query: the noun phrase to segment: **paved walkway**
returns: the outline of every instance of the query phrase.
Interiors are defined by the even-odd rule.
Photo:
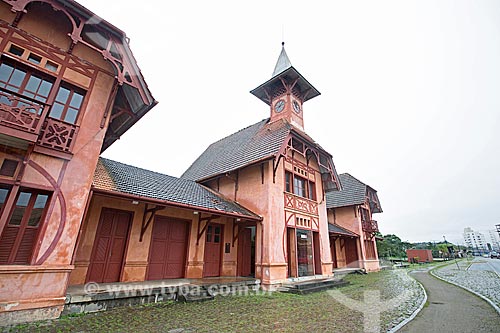
[[[417,315],[415,319],[401,329],[399,332],[437,332],[441,333],[450,332],[500,332],[500,317],[497,313],[488,303],[476,296],[460,288],[444,282],[432,276],[427,272],[420,271],[412,274],[418,281],[422,283],[428,294],[428,305]]]

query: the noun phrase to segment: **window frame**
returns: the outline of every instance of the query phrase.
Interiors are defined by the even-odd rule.
[[[26,100],[32,102],[39,104],[43,106],[49,104],[50,95],[54,88],[56,81],[56,77],[46,74],[43,72],[17,61],[2,57],[0,60],[0,68],[3,64],[13,68],[12,74],[11,72],[7,81],[0,81],[0,88],[7,93]],[[47,82],[51,84],[50,88],[46,96],[39,94],[40,89],[42,82],[38,85],[36,92],[29,90],[27,90],[29,82],[32,77],[43,80],[43,82]],[[19,86],[14,86],[10,81],[15,70],[21,71],[25,73]],[[26,93],[32,94],[34,97],[26,95]],[[40,97],[44,100],[37,99],[37,97]],[[15,107],[17,104],[13,104]]]
[[[295,173],[289,170],[285,170],[285,192],[293,194],[300,197],[314,201],[317,201],[316,188],[315,182],[309,179]],[[305,195],[304,196],[296,192],[296,179],[299,179],[304,182],[304,186],[303,190]]]
[[[81,115],[83,109],[86,96],[87,92],[83,89],[69,83],[65,81],[61,81],[55,92],[54,99],[52,102],[48,115],[52,119],[75,125],[77,124]],[[57,100],[57,98],[61,89],[69,90],[69,94],[64,104],[60,101]],[[76,93],[82,96],[80,104],[78,108],[71,106],[72,100]],[[69,108],[77,111],[76,115],[73,122],[66,120]],[[56,105],[61,105],[62,107],[61,116],[58,118],[51,115]]]
[[[8,228],[17,228],[15,237],[11,248],[8,250],[6,262],[0,262],[0,266],[5,265],[33,265],[35,252],[39,249],[37,247],[39,236],[45,226],[47,213],[53,198],[53,192],[35,188],[23,187],[19,187],[15,194],[15,198],[10,207],[2,206],[1,214],[8,214],[5,225],[0,232],[0,242],[4,239],[4,235]],[[35,230],[31,242],[30,252],[25,261],[19,263],[19,251],[26,235],[26,229]],[[12,218],[15,211],[18,206],[17,203],[22,193],[29,193],[30,195],[21,218],[19,225],[11,224]],[[30,221],[35,208],[36,200],[42,195],[46,195],[47,197],[36,225],[30,225]],[[6,197],[6,203],[13,194],[13,187],[11,187]],[[9,185],[2,184],[2,189]]]
[[[7,56],[0,56],[0,67],[4,64],[13,68],[13,71],[17,69],[25,73],[19,87],[9,83],[13,73],[10,73],[8,81],[0,81],[0,90],[6,93],[21,99],[19,102],[15,102],[10,105],[17,106],[23,103],[23,99],[29,102],[38,104],[42,106],[38,114],[40,116],[47,105],[48,109],[46,116],[52,119],[76,126],[78,125],[86,105],[86,100],[88,93],[87,89],[79,85],[66,81],[62,78],[61,73],[47,73],[34,66],[22,62]],[[39,94],[42,82],[39,84],[36,92],[27,89],[31,77],[35,77],[51,84],[47,96]],[[56,99],[61,88],[69,90],[69,95],[64,104]],[[53,108],[55,104],[62,105],[62,110],[60,118],[55,117],[51,115]],[[77,109],[70,105],[75,94],[81,95],[81,101]],[[66,120],[69,109],[76,110],[76,115],[73,122]],[[26,92],[34,97],[26,95]]]

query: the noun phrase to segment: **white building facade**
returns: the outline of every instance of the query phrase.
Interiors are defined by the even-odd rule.
[[[488,243],[491,244],[492,250],[496,251],[500,251],[500,237],[497,231],[495,230],[489,230],[485,233],[487,245]]]
[[[484,234],[480,232],[474,231],[469,227],[465,228],[464,229],[463,236],[466,246],[471,248],[476,251],[483,252],[489,251],[488,250],[486,238]]]

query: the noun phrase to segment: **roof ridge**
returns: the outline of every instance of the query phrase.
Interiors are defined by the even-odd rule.
[[[368,185],[357,178],[348,173],[344,173],[339,176],[346,175],[358,182],[364,185],[364,186],[368,186]]]
[[[269,121],[270,118],[265,118],[258,122],[243,128],[218,140],[208,145],[205,149],[189,166],[183,173],[180,177],[181,178],[186,179],[184,177],[187,171],[191,169],[196,162],[197,164],[197,162],[207,150],[224,140],[225,140],[230,137],[242,132],[256,125],[265,121]]]
[[[218,143],[230,137],[246,130],[250,128],[266,121],[267,124],[270,119],[269,117],[264,119],[263,119],[251,125],[245,127],[237,131],[222,138],[214,142],[207,147],[209,147]]]

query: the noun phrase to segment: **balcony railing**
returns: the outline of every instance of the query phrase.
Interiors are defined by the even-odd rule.
[[[70,153],[72,149],[78,130],[78,126],[70,123],[48,117],[50,105],[45,104],[13,92],[9,92],[0,87],[0,124],[13,130],[9,135],[15,136],[28,141],[35,142],[39,146],[65,153]]]
[[[41,133],[37,141],[38,145],[60,151],[67,153],[71,152],[74,140],[78,131],[78,127],[76,125],[68,123],[55,119],[47,117],[44,122],[42,128]]]
[[[318,216],[318,205],[315,201],[305,198],[289,193],[284,193],[285,204],[285,208],[289,208],[306,213]]]
[[[371,221],[362,221],[362,229],[364,232],[373,233],[378,232],[379,230],[377,221],[373,220],[369,220]]]
[[[2,89],[0,92],[0,124],[18,131],[28,134],[29,137],[34,137],[29,141],[35,141],[41,129],[43,121],[48,111],[48,106],[42,103],[26,98],[14,93],[8,93]],[[25,139],[27,136],[23,136]]]

